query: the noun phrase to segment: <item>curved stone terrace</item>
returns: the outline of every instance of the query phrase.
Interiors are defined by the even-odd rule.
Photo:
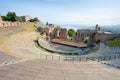
[[[77,54],[82,55],[89,51],[90,50],[92,49],[89,48],[80,48],[82,49],[73,47],[63,45],[57,44],[50,42],[47,41],[40,38],[38,40],[38,44],[43,48],[48,51],[55,52],[63,54]]]

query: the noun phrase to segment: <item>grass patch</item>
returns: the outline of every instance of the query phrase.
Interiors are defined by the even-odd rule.
[[[34,41],[35,46],[41,50],[46,51],[46,50],[42,48],[39,44],[37,40]]]
[[[116,38],[108,42],[108,45],[111,47],[120,46],[120,38]]]
[[[94,48],[87,53],[90,54],[96,51],[101,47],[97,46],[96,47],[92,47]]]
[[[35,24],[23,24],[25,25],[21,25],[21,26],[24,30],[31,31],[36,31],[38,29],[33,25]]]
[[[4,38],[1,38],[0,36],[0,44],[4,43]]]

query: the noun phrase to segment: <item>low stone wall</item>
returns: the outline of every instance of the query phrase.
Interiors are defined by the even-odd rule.
[[[80,49],[80,48],[74,49],[72,50],[71,48],[69,51],[68,49],[61,49],[60,46],[59,46],[59,49],[58,46],[53,45],[50,43],[44,40],[41,39],[40,38],[38,39],[38,43],[40,45],[40,47],[42,47],[44,49],[47,50],[47,51],[52,52],[54,53],[55,52],[55,53],[60,53],[60,54],[74,54],[75,55],[82,55],[85,54],[92,49],[89,48],[82,49],[82,48]],[[64,45],[63,46],[61,46],[63,48],[63,47],[66,48],[66,47],[64,47]],[[59,44],[58,44],[59,45]],[[68,47],[67,48],[68,48]]]
[[[11,22],[7,21],[3,21],[1,22],[0,23],[0,27],[4,27],[13,26],[19,26],[25,24],[31,24],[31,22]]]

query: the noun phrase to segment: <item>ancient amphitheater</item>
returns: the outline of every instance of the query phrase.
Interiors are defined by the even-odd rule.
[[[36,47],[34,41],[39,35],[40,34],[34,31],[25,30],[19,26],[15,26],[13,27],[0,27],[0,80],[120,80],[120,58],[119,53],[120,55],[120,49],[119,47],[113,48],[112,49],[106,46],[102,45],[101,44],[101,48],[97,51],[90,55],[91,54],[82,57],[87,57],[87,60],[73,60],[74,59],[73,57],[72,61],[67,60],[67,58],[58,54],[53,54],[50,52],[45,51]],[[96,58],[93,60],[90,58],[88,57],[97,57],[102,56],[104,55],[108,56],[106,55],[113,56],[108,58],[110,58],[110,60],[106,59],[106,61],[98,58]],[[111,53],[114,52],[116,53]]]

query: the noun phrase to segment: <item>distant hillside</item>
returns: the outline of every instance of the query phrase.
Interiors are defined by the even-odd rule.
[[[108,26],[102,26],[100,27],[104,30],[111,31],[116,33],[120,33],[120,25],[112,25]]]
[[[64,28],[71,29],[71,28],[75,30],[80,29],[91,29],[91,30],[95,29],[95,26],[91,26],[79,25],[60,25],[61,28]]]
[[[73,28],[74,30],[81,29],[91,29],[91,30],[95,29],[95,26],[91,26],[77,25],[61,25],[61,28],[67,28],[68,29]],[[102,30],[111,31],[116,33],[120,33],[120,25],[108,25],[106,26],[100,26]]]

